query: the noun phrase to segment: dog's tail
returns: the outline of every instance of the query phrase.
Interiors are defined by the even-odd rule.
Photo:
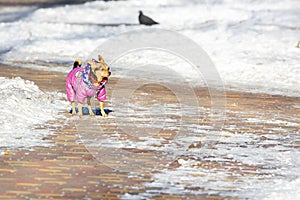
[[[81,67],[82,63],[82,61],[80,59],[76,59],[73,64],[73,69],[78,68],[76,67]]]

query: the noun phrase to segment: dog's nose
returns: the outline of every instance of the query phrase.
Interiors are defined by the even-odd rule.
[[[109,72],[109,77],[111,74],[111,72]]]

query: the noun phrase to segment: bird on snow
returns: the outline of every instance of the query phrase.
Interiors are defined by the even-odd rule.
[[[144,15],[142,11],[139,11],[139,17],[138,17],[140,25],[141,24],[151,26],[151,25],[160,24],[149,17],[145,15]]]

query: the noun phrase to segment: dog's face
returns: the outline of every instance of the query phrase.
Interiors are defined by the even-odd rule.
[[[109,79],[108,78],[111,74],[110,69],[104,61],[104,60],[101,55],[98,55],[98,58],[99,62],[94,60],[88,60],[87,62],[90,64],[91,68],[91,76],[94,80],[98,82],[98,83],[105,79]]]

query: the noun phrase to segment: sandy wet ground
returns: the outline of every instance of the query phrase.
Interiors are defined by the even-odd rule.
[[[195,90],[199,105],[197,113],[194,109],[188,110],[190,96],[186,96],[187,111],[181,114],[182,103],[172,91],[162,85],[152,84],[144,84],[132,94],[128,105],[117,100],[114,92],[118,91],[118,95],[127,95],[126,89],[137,82],[127,81],[128,87],[120,88],[117,79],[112,78],[107,86],[108,94],[108,100],[106,106],[114,111],[105,119],[98,117],[85,116],[81,118],[68,116],[67,110],[61,113],[67,116],[66,120],[49,122],[48,129],[53,129],[56,133],[44,138],[55,145],[49,148],[37,147],[33,150],[11,150],[8,155],[0,157],[0,199],[32,198],[55,198],[130,199],[134,198],[167,199],[221,199],[225,197],[238,198],[254,197],[247,193],[254,191],[259,191],[262,185],[284,176],[283,171],[293,166],[299,160],[290,152],[298,151],[300,147],[299,131],[300,121],[300,100],[296,98],[236,92],[226,92],[226,106],[224,123],[221,128],[214,125],[214,119],[223,117],[216,115],[212,115],[212,103],[207,88],[199,88]],[[11,77],[20,77],[34,81],[42,90],[47,91],[52,90],[65,92],[65,74],[10,67],[1,65],[0,76]],[[55,128],[57,123],[64,124],[64,128]]]

